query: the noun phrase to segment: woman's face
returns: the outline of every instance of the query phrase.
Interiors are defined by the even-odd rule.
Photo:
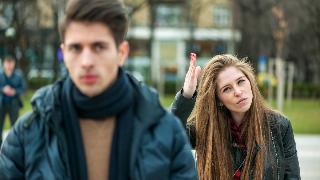
[[[231,114],[243,114],[247,111],[248,111],[252,103],[252,100],[253,96],[250,82],[244,74],[240,70],[235,67],[231,66],[226,68],[218,74],[217,81],[217,91],[220,102],[228,109],[230,110]]]

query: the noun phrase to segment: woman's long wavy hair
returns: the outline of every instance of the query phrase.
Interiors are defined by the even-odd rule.
[[[232,165],[231,146],[231,135],[229,119],[230,119],[230,112],[225,107],[221,108],[219,105],[219,100],[217,94],[217,75],[226,68],[233,66],[240,70],[248,79],[251,85],[253,96],[251,107],[247,112],[242,123],[242,137],[246,144],[246,149],[247,153],[241,173],[241,179],[249,179],[251,172],[255,179],[262,179],[264,163],[266,151],[266,144],[268,136],[268,131],[269,125],[265,126],[265,112],[271,109],[264,104],[256,82],[253,69],[246,59],[239,59],[231,55],[216,55],[206,65],[203,70],[198,87],[198,92],[195,107],[188,121],[195,121],[196,129],[196,147],[198,172],[200,180],[209,180],[214,179],[225,180],[232,179],[234,174]],[[258,143],[260,148],[254,159],[254,149]],[[250,171],[254,166],[254,172]],[[255,164],[251,164],[252,160]]]

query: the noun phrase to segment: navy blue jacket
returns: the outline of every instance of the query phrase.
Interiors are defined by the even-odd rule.
[[[21,117],[14,127],[9,133],[0,152],[0,179],[60,179],[66,180],[70,179],[70,174],[66,147],[66,139],[61,127],[61,105],[59,101],[61,93],[61,81],[38,90],[31,101],[33,106],[33,112],[28,113]],[[156,93],[142,84],[130,77],[130,81],[139,99],[135,108],[133,139],[131,152],[130,173],[131,179],[149,180],[182,179],[186,180],[197,179],[197,175],[194,158],[193,158],[190,145],[182,125],[178,119],[161,107]]]
[[[16,94],[13,98],[14,103],[13,104],[20,107],[16,107],[19,108],[22,106],[22,102],[20,98],[23,93],[25,92],[26,88],[26,83],[20,70],[16,69],[15,69],[10,77],[13,88],[15,88]],[[4,71],[1,68],[0,73],[0,107],[1,109],[4,94],[3,94],[2,90],[6,84],[5,75]]]

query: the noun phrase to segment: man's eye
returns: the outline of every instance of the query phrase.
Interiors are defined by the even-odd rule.
[[[98,44],[94,46],[95,51],[99,52],[100,51],[104,49],[106,47],[102,46],[104,45]]]
[[[74,52],[78,52],[80,50],[80,46],[74,45],[73,45],[69,47],[69,51]]]

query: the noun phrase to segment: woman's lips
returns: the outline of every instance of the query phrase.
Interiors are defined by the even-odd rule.
[[[239,104],[244,104],[246,102],[247,98],[242,98],[236,103]]]

